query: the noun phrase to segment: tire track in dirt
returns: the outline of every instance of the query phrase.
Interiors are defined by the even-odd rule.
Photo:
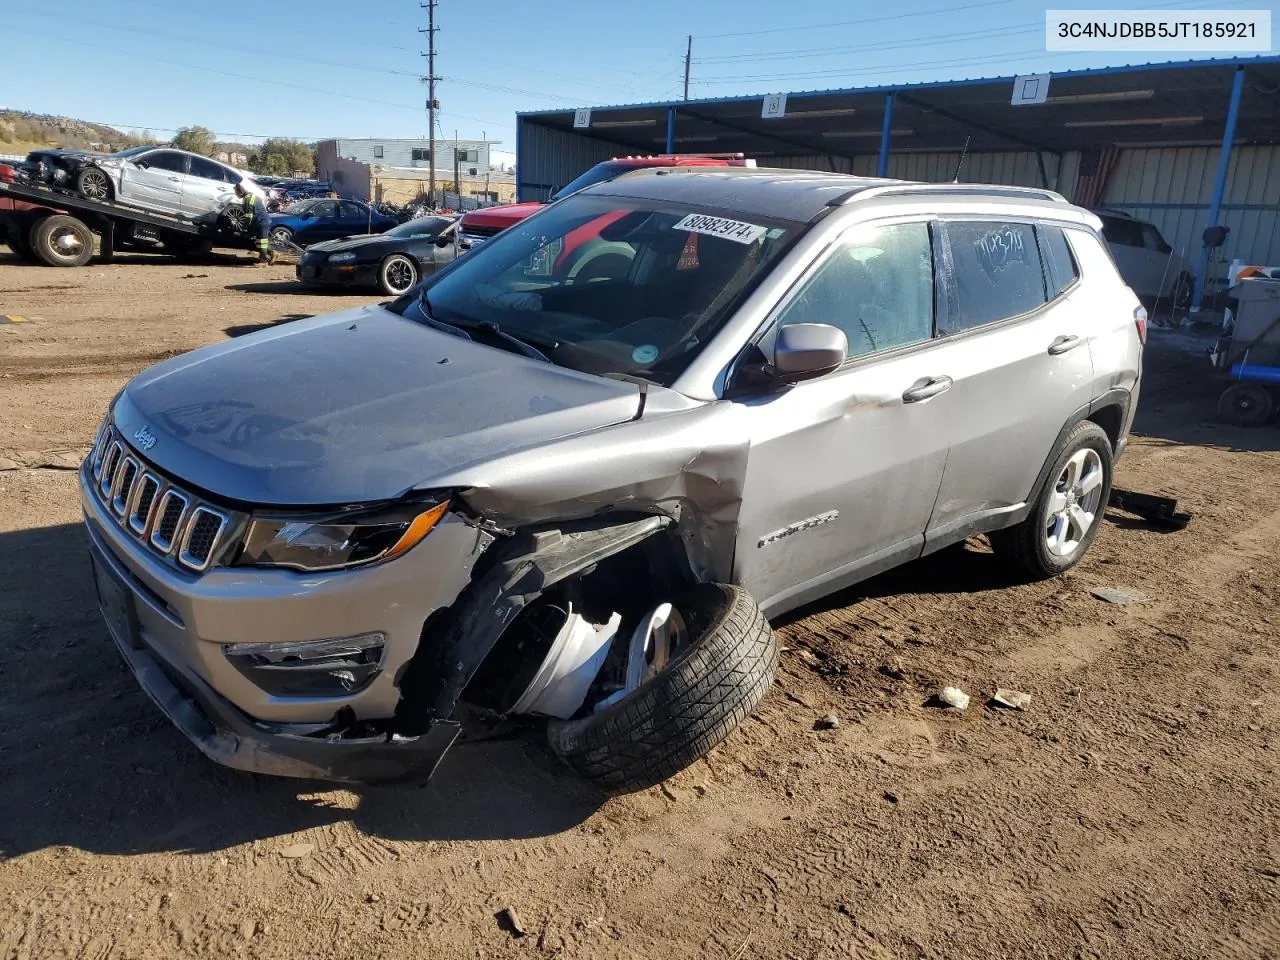
[[[0,377],[11,380],[16,384],[62,378],[94,377],[128,375],[154,363],[189,352],[183,348],[121,354],[90,354],[0,358]]]

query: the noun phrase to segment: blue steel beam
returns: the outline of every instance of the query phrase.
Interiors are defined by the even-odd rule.
[[[1205,228],[1217,225],[1220,216],[1225,189],[1225,185],[1236,127],[1244,80],[1244,66],[1238,66],[1235,72],[1223,137],[1218,169],[1210,202],[1208,220]],[[1190,311],[1198,314],[1202,303],[1208,263],[1209,251],[1204,247],[1198,263]]]
[[[675,150],[676,110],[673,106],[668,108],[667,115],[666,148],[666,154],[673,154]]]
[[[895,98],[895,93],[891,91],[885,94],[882,131],[877,169],[877,176],[884,178],[887,173],[891,134],[891,127]]]

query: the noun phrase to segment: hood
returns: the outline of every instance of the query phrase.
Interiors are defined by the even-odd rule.
[[[503,229],[523,220],[542,209],[545,205],[536,201],[498,206],[488,207],[466,213],[462,219],[461,228],[465,233],[468,227],[495,227]]]
[[[584,374],[472,342],[420,325],[373,306],[292,323],[166,360],[130,381],[112,409],[116,424],[127,439],[146,428],[155,440],[144,456],[185,483],[230,501],[277,506],[335,505],[386,500],[462,467],[637,417],[641,395],[634,384]]]
[[[75,148],[47,148],[29,152],[27,158],[28,162],[44,158],[81,157],[108,158],[114,159],[111,154]]]
[[[313,244],[307,247],[308,252],[318,251],[323,252],[337,252],[359,248],[366,248],[371,245],[392,244],[409,238],[403,237],[388,237],[384,234],[364,234]]]

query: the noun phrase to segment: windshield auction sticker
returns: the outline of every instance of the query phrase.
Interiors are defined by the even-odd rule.
[[[1046,10],[1046,50],[1063,51],[1269,52],[1271,48],[1271,10]]]
[[[704,215],[690,214],[674,225],[672,229],[718,237],[743,244],[752,244],[766,233],[766,227],[730,219]]]

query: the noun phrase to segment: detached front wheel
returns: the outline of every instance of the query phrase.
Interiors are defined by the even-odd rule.
[[[627,793],[656,785],[699,759],[722,741],[758,706],[774,680],[778,655],[777,640],[758,606],[745,590],[732,585],[708,584],[699,586],[670,606],[679,616],[667,618],[678,625],[655,649],[633,649],[628,665],[628,689],[602,702],[580,719],[550,722],[546,731],[552,749],[574,771],[609,793]]]

